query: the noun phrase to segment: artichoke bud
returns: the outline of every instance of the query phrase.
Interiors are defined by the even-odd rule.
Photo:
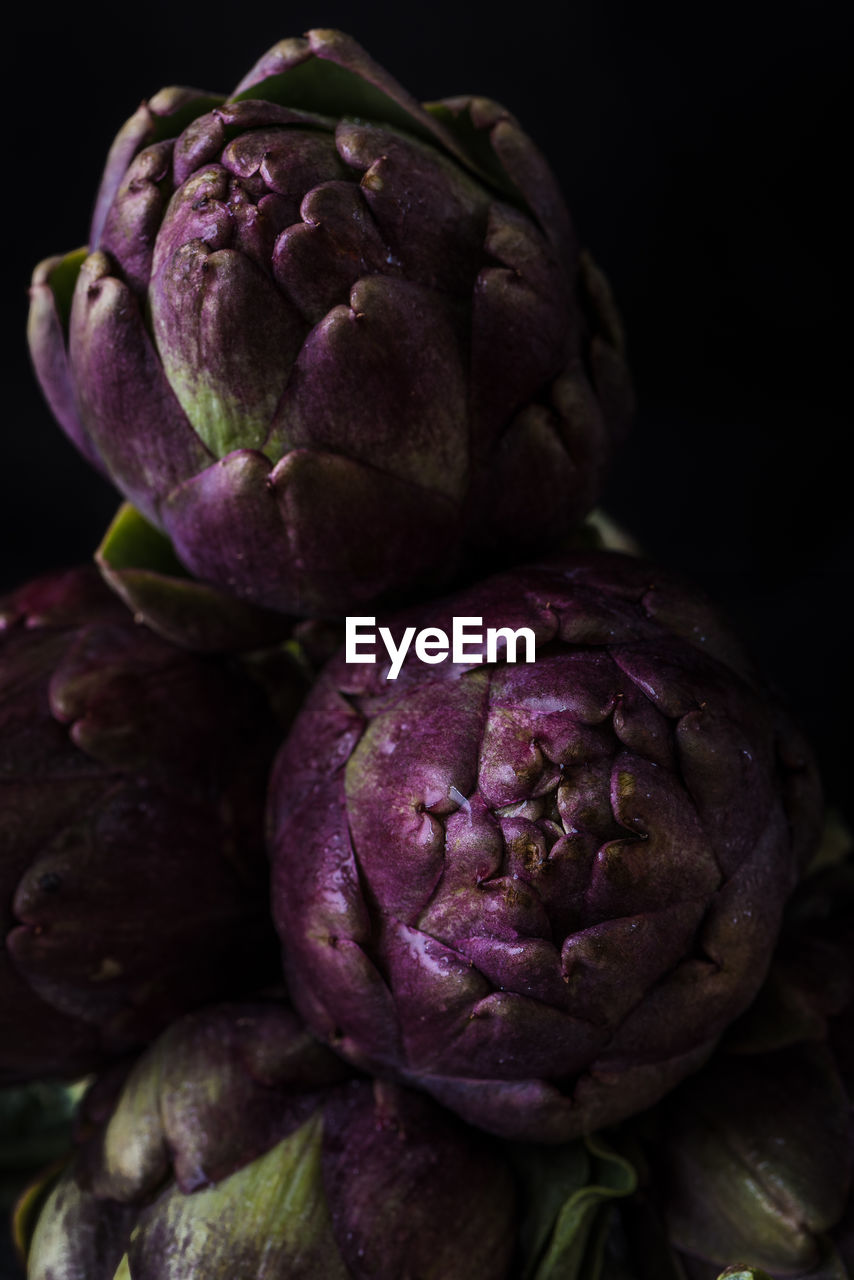
[[[260,686],[236,660],[190,653],[143,628],[102,582],[92,566],[37,579],[0,603],[0,938],[0,1083],[80,1075],[150,1040],[171,1019],[208,1000],[281,980],[276,941],[268,921],[263,809],[268,765],[282,731]],[[280,666],[278,676],[301,696],[305,678]]]
[[[272,769],[269,801],[274,911],[293,1001],[315,1033],[359,1067],[420,1086],[472,1123],[508,1139],[559,1144],[650,1107],[708,1059],[723,1031],[753,1001],[769,963],[785,903],[817,834],[821,797],[812,758],[709,603],[686,583],[632,556],[578,550],[479,582],[449,598],[422,603],[387,619],[385,651],[348,663],[347,647],[323,669]],[[451,661],[421,662],[409,643],[415,633],[445,636]],[[464,646],[447,640],[473,620],[481,627]],[[516,650],[496,648],[496,633],[527,638]]]
[[[850,1040],[854,998],[854,933],[850,927],[854,904],[854,858],[850,857],[851,837],[846,832],[844,850],[849,855],[811,871],[798,886],[787,905],[770,972],[754,1004],[729,1031],[724,1044],[733,1053],[766,1052],[802,1042],[830,1039],[842,1074],[854,1067],[854,1054],[843,1046]]]
[[[88,1280],[186,1280],[190,1276],[251,1278],[279,1274],[298,1280],[394,1280],[405,1274],[453,1280],[475,1274],[487,1280],[507,1280],[514,1244],[514,1186],[507,1162],[490,1140],[470,1132],[427,1099],[397,1086],[354,1079],[343,1062],[310,1038],[290,1011],[273,1003],[216,1007],[178,1021],[136,1062],[104,1122],[84,1144],[46,1202],[33,1234],[28,1263],[30,1280],[67,1280],[84,1273]]]
[[[151,1205],[141,1211],[115,1278],[155,1275],[170,1280],[197,1275],[216,1280],[260,1276],[279,1269],[280,1274],[302,1274],[324,1280],[346,1280],[348,1273],[335,1245],[330,1213],[323,1190],[321,1165],[323,1118],[318,1111],[293,1133],[259,1157],[220,1182],[186,1195],[174,1184]],[[306,1269],[300,1273],[288,1269],[299,1265]]]
[[[852,1152],[848,1130],[850,1105],[830,1052],[822,1045],[801,1045],[768,1054],[741,1057],[719,1055],[705,1071],[682,1087],[665,1105],[665,1194],[668,1229],[675,1246],[686,1254],[722,1264],[734,1256],[746,1257],[775,1274],[801,1274],[818,1265],[826,1249],[826,1236],[842,1219],[851,1188]]]
[[[173,88],[155,96],[121,129],[108,158],[91,230],[90,254],[43,262],[33,275],[30,347],[42,389],[64,432],[173,543],[179,562],[206,585],[251,607],[304,616],[336,617],[375,598],[446,579],[466,553],[513,555],[567,535],[592,507],[632,409],[620,325],[606,283],[578,246],[554,175],[508,111],[484,98],[459,98],[423,107],[346,35],[314,31],[273,47],[227,99]]]

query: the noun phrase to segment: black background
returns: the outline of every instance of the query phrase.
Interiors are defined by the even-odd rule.
[[[634,531],[652,557],[688,571],[720,600],[790,699],[819,750],[832,799],[845,806],[852,695],[848,608],[852,587],[852,531],[848,450],[851,293],[840,273],[852,219],[841,198],[850,156],[848,3],[658,4],[641,0],[587,0],[495,6],[441,0],[418,9],[389,3],[198,4],[114,7],[21,6],[7,29],[4,234],[5,419],[0,471],[0,588],[38,572],[89,557],[117,502],[111,490],[90,472],[52,423],[29,368],[24,339],[27,283],[35,261],[85,242],[89,212],[107,147],[123,120],[162,84],[178,82],[226,92],[271,43],[312,26],[338,26],[350,33],[422,100],[470,91],[498,98],[513,110],[553,162],[582,236],[611,278],[625,318],[639,399],[636,431],[612,476],[604,506]]]

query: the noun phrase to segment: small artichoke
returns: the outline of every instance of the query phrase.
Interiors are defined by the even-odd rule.
[[[599,552],[499,575],[453,597],[397,616],[388,626],[397,647],[407,627],[452,631],[452,617],[481,619],[481,642],[469,644],[469,659],[426,665],[411,654],[393,681],[386,666],[332,660],[310,694],[274,767],[270,796],[274,910],[294,1001],[314,1031],[360,1067],[420,1086],[470,1121],[506,1137],[558,1143],[646,1108],[706,1060],[724,1029],[752,1001],[769,965],[784,906],[817,835],[821,799],[809,751],[780,709],[768,699],[735,641],[705,599],[683,582],[637,559]],[[503,651],[490,660],[488,629],[529,627],[536,639],[536,662],[508,662]]]
[[[421,1094],[352,1077],[345,1064],[310,1038],[289,1011],[271,1004],[222,1006],[192,1015],[173,1025],[138,1062],[111,1106],[95,1091],[89,1110],[104,1117],[50,1195],[35,1228],[28,1260],[28,1280],[172,1280],[281,1277],[297,1280],[397,1280],[406,1275],[431,1280],[505,1280],[510,1274],[515,1225],[514,1190],[509,1167],[493,1143],[468,1129]]]
[[[541,155],[504,108],[478,96],[420,105],[346,35],[320,29],[273,46],[227,99],[184,89],[164,89],[127,121],[111,149],[86,250],[39,264],[33,280],[30,343],[35,367],[50,406],[73,441],[172,542],[181,561],[198,578],[254,604],[299,615],[340,615],[354,603],[449,574],[464,548],[515,556],[565,534],[595,502],[606,464],[627,423],[630,398],[617,319],[603,278],[577,245],[555,180]]]
[[[276,949],[268,917],[263,822],[264,783],[280,731],[259,688],[233,664],[180,650],[142,628],[88,567],[41,578],[0,603],[0,1083],[82,1073],[110,1054],[144,1044],[172,1017],[217,995],[246,991],[277,976]]]

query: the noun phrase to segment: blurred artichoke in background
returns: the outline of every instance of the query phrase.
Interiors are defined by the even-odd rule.
[[[227,99],[184,89],[164,89],[130,119],[111,149],[92,224],[90,249],[45,261],[34,273],[30,327],[31,354],[46,397],[67,434],[149,519],[168,534],[182,563],[199,578],[255,604],[296,614],[335,615],[397,588],[447,579],[464,547],[513,559],[563,535],[593,506],[611,453],[627,425],[631,399],[617,320],[605,281],[575,242],[566,210],[546,162],[507,111],[485,98],[456,98],[422,107],[341,32],[316,31],[273,47]]]
[[[225,1006],[191,1015],[171,1027],[135,1065],[113,1104],[96,1090],[87,1108],[97,1130],[49,1195],[33,1234],[28,1263],[28,1280],[178,1280],[288,1276],[290,1280],[399,1280],[403,1275],[436,1280],[506,1280],[514,1249],[514,1188],[509,1168],[493,1141],[472,1131],[419,1094],[353,1077],[344,1063],[310,1038],[290,1012],[273,1004]]]
[[[706,600],[682,581],[637,559],[603,553],[578,553],[553,564],[501,574],[453,597],[399,615],[388,625],[397,645],[406,627],[452,631],[452,617],[481,619],[481,629],[529,627],[536,635],[536,663],[490,661],[485,643],[469,644],[470,660],[429,666],[410,659],[392,682],[385,665],[331,663],[317,682],[276,762],[270,798],[274,908],[293,1000],[314,1031],[360,1067],[422,1087],[468,1120],[503,1136],[558,1143],[646,1108],[706,1060],[724,1029],[752,1001],[768,968],[783,908],[817,836],[821,800],[810,753],[781,710],[766,697],[738,646]]]
[[[263,806],[267,772],[280,732],[258,687],[235,665],[177,650],[140,626],[101,582],[94,568],[83,568],[41,578],[0,603],[0,1082],[83,1073],[106,1056],[146,1043],[169,1019],[215,996],[244,992],[275,978],[279,969],[269,918],[267,871],[263,842]]]
[[[794,898],[769,978],[758,1000],[701,1073],[681,1087],[660,1109],[650,1147],[654,1197],[660,1204],[669,1239],[681,1255],[688,1280],[715,1280],[721,1263],[740,1257],[776,1276],[816,1280],[850,1280],[854,1275],[854,934],[854,860],[807,880]]]
[[[854,1205],[850,1201],[854,1146],[851,1130],[851,1099],[845,1090],[831,1052],[824,1046],[802,1044],[762,1055],[723,1055],[685,1085],[665,1108],[666,1220],[672,1244],[688,1258],[682,1261],[692,1280],[713,1280],[722,1264],[733,1258],[747,1258],[776,1276],[849,1276],[829,1237],[848,1211],[851,1230]]]

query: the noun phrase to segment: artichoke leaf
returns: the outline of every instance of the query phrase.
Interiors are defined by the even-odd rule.
[[[322,1113],[316,1112],[308,1121],[262,1156],[215,1185],[185,1196],[174,1185],[142,1214],[113,1280],[147,1280],[155,1274],[163,1280],[188,1280],[192,1275],[217,1280],[239,1276],[244,1280],[289,1273],[311,1275],[320,1280],[346,1280],[348,1274],[335,1243],[330,1212],[323,1189],[322,1164]]]
[[[26,1258],[28,1280],[108,1280],[125,1246],[134,1209],[113,1203],[100,1201],[82,1184],[72,1163],[56,1176],[56,1169],[20,1201],[15,1223],[15,1239],[20,1255]]]
[[[195,120],[222,105],[226,100],[223,95],[174,86],[168,86],[154,95],[148,102],[148,136],[143,144],[147,145],[176,138]]]
[[[169,539],[157,529],[130,503],[123,503],[119,508],[96,553],[96,559],[100,569],[110,585],[115,586],[108,575],[125,570],[146,570],[153,573],[190,580],[190,575],[176,555]]]
[[[64,255],[48,260],[43,264],[42,282],[47,284],[53,297],[55,307],[65,333],[67,334],[72,302],[78,276],[84,262],[90,254],[86,246],[68,252]]]
[[[367,54],[354,40],[338,31],[319,29],[309,32],[305,41],[284,41],[270,50],[243,80],[229,102],[258,98],[283,106],[337,118],[377,122],[395,127],[446,150],[478,177],[524,207],[524,202],[490,149],[472,126],[459,128],[451,113],[436,109],[436,104],[421,104]]]
[[[393,125],[435,143],[435,139],[423,125],[385,92],[353,70],[316,57],[311,57],[234,95],[232,101],[258,99],[336,119],[341,117],[377,121]]]
[[[470,158],[469,162],[475,170],[488,178],[490,185],[499,190],[514,205],[524,210],[528,209],[524,196],[510,180],[495,152],[488,131],[477,127],[468,111],[456,113],[443,101],[425,103],[425,109],[455,137],[461,150]]]
[[[247,603],[192,578],[175,553],[172,542],[129,503],[124,503],[118,510],[94,556],[103,579],[140,621],[172,643],[199,652],[254,650],[287,639],[293,626],[290,618]]]
[[[610,1147],[600,1135],[594,1135],[557,1148],[521,1146],[516,1151],[516,1164],[521,1183],[523,1208],[520,1235],[523,1264],[521,1280],[601,1280],[606,1233],[610,1224],[610,1209],[613,1201],[632,1194],[638,1184],[635,1171],[630,1163]]]
[[[282,106],[339,118],[375,121],[395,126],[435,144],[439,142],[456,155],[456,139],[440,124],[436,123],[418,102],[353,40],[342,32],[315,28],[302,40],[286,40],[271,49],[240,83],[230,102],[259,98]]]

